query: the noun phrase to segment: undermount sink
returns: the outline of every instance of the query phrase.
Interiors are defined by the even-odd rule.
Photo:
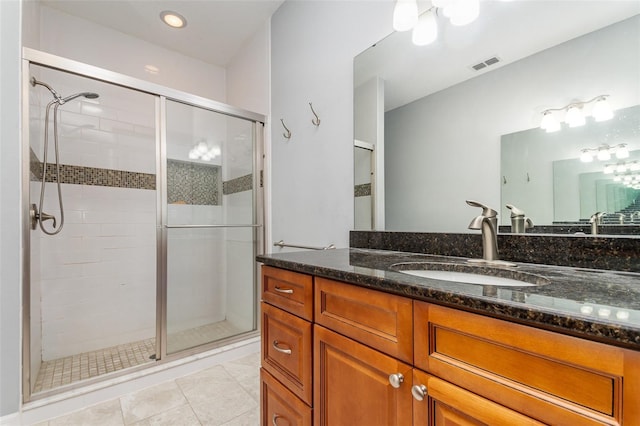
[[[391,265],[390,270],[418,277],[465,284],[471,284],[501,287],[525,287],[545,285],[551,283],[548,279],[539,275],[529,273],[507,268],[494,267],[483,265],[478,265],[451,263],[421,262],[408,262]]]

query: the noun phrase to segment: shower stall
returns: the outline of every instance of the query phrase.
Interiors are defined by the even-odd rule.
[[[31,49],[23,50],[23,196],[25,256],[23,298],[23,396],[25,401],[70,389],[253,336],[257,333],[257,274],[255,257],[263,248],[261,169],[264,116],[199,97]]]

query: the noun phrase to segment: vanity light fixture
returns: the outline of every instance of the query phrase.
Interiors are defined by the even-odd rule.
[[[612,146],[605,144],[595,148],[585,148],[581,149],[580,162],[592,162],[595,153],[596,158],[601,161],[607,161],[611,159],[611,154],[615,155],[617,159],[623,159],[629,157],[629,152],[626,143],[622,143]],[[605,168],[606,171],[606,165]]]
[[[561,111],[566,111],[564,120],[569,127],[578,127],[584,125],[586,121],[583,107],[595,101],[591,114],[596,122],[607,121],[613,117],[613,111],[610,106],[607,99],[610,95],[599,95],[588,101],[583,102],[581,101],[571,103],[561,108],[553,108],[547,109],[542,112],[543,115],[540,127],[550,133],[560,129],[560,125],[552,112]]]
[[[417,0],[396,0],[393,15],[393,29],[399,32],[413,30],[412,35],[412,40],[415,45],[422,46],[427,45],[435,41],[438,35],[438,28],[436,20],[436,13],[439,8],[445,17],[449,19],[451,24],[455,26],[462,26],[470,24],[478,18],[480,9],[480,0],[432,0],[432,7],[419,16],[418,11]]]
[[[160,17],[163,22],[167,25],[173,28],[184,28],[187,24],[186,18],[178,13],[173,11],[165,10],[160,13]]]

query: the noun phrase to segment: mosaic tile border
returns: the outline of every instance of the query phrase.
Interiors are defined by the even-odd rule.
[[[178,204],[203,205],[221,205],[220,190],[221,185],[223,196],[253,190],[253,175],[249,174],[220,183],[221,179],[221,166],[196,163],[178,160],[167,160],[167,173],[168,183],[174,178],[173,185],[167,185],[172,189],[168,195],[169,203]],[[61,164],[60,169],[61,183],[66,184],[88,185],[135,189],[156,190],[156,174],[133,172],[128,171]],[[42,181],[43,164],[32,149],[30,149],[30,181]],[[55,165],[47,163],[47,172],[46,181],[50,183],[56,183]],[[199,187],[203,190],[189,196],[184,196],[184,191],[189,192],[195,187]],[[182,172],[176,171],[183,168]]]
[[[60,183],[67,184],[89,185],[111,187],[152,190],[156,189],[156,174],[143,173],[119,170],[60,164]],[[30,169],[32,181],[41,181],[44,168],[34,151],[30,148]],[[55,164],[48,163],[46,171],[46,182],[53,183],[57,182],[57,177]]]
[[[369,196],[371,195],[371,183],[364,183],[366,184],[362,184],[356,185],[354,187],[354,196],[356,197]]]
[[[229,195],[241,192],[247,191],[251,191],[253,188],[253,175],[251,174],[246,175],[223,182],[223,195]]]

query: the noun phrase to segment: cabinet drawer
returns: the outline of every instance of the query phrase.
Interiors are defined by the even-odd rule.
[[[411,363],[413,359],[412,346],[413,331],[412,318],[412,301],[406,298],[381,292],[321,278],[316,278],[315,285],[315,318],[317,323],[329,328],[406,362]]]
[[[308,322],[263,302],[262,305],[262,366],[291,390],[298,397],[308,404],[312,404],[312,325]]]
[[[298,316],[311,321],[313,317],[313,278],[312,276],[267,266],[262,266],[262,300],[279,307],[284,310]]]
[[[590,341],[536,329],[504,321],[416,301],[415,306],[415,365],[420,368],[527,415],[552,424],[619,424],[622,420],[623,377],[625,373],[624,350]]]
[[[260,370],[261,383],[261,425],[273,425],[312,426],[312,409],[295,396],[284,386],[263,369]]]

